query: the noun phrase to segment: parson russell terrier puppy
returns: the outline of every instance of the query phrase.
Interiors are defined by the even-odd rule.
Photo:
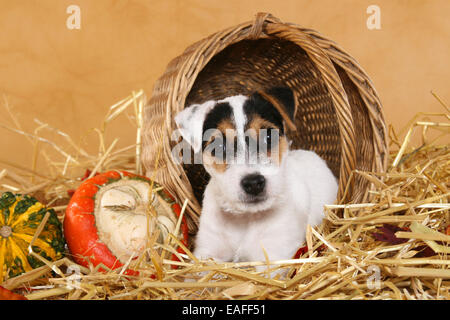
[[[181,135],[191,146],[195,153],[202,152],[203,165],[211,177],[205,191],[194,253],[200,259],[212,258],[217,261],[264,261],[266,252],[270,260],[291,259],[304,241],[307,225],[316,226],[322,222],[324,204],[331,204],[335,201],[338,187],[336,179],[323,159],[313,152],[302,150],[289,150],[289,142],[285,134],[288,124],[293,125],[295,102],[292,91],[287,88],[277,87],[263,92],[257,92],[250,96],[237,95],[217,101],[208,101],[202,104],[191,105],[176,115],[175,119]]]

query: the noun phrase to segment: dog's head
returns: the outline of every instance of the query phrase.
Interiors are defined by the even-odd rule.
[[[291,89],[277,87],[266,91],[256,92],[249,97],[241,95],[230,97],[217,101],[208,101],[202,104],[190,105],[174,117],[184,139],[189,142],[195,152],[202,152],[203,165],[210,175],[216,194],[221,200],[221,207],[225,210],[235,213],[255,212],[267,210],[271,208],[283,192],[283,160],[288,150],[289,144],[285,134],[288,126],[295,130],[293,122],[295,107],[295,100]]]

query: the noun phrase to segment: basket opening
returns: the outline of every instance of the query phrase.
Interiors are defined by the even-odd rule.
[[[243,40],[228,46],[217,54],[209,61],[198,75],[186,99],[185,107],[195,103],[201,103],[212,99],[216,100],[239,94],[248,95],[257,90],[262,90],[277,86],[286,86],[291,88],[296,96],[297,108],[295,119],[297,131],[287,131],[287,136],[292,142],[291,149],[300,149],[313,150],[325,160],[335,176],[339,178],[341,151],[341,141],[338,121],[332,100],[318,69],[309,58],[304,50],[293,42],[277,38],[265,38],[254,40]],[[204,190],[209,179],[208,175],[202,165],[184,165],[184,169],[191,184],[196,198],[201,205]]]

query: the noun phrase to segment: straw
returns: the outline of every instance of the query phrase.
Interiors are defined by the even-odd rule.
[[[450,155],[448,142],[450,122],[449,109],[442,99],[433,93],[446,113],[419,113],[403,128],[397,132],[391,126],[389,132],[390,140],[389,168],[387,172],[374,172],[358,170],[351,173],[348,187],[355,176],[375,185],[367,202],[330,204],[324,206],[326,217],[322,226],[307,227],[305,243],[308,252],[298,259],[290,258],[272,261],[269,256],[263,261],[222,262],[198,259],[180,240],[181,221],[189,202],[184,201],[174,232],[170,233],[165,243],[157,244],[158,228],[149,228],[149,241],[137,260],[129,259],[122,268],[112,270],[102,265],[86,268],[74,263],[69,252],[64,259],[53,262],[31,253],[43,262],[43,266],[16,277],[5,280],[1,285],[31,299],[69,299],[80,300],[103,299],[267,299],[285,300],[298,299],[350,299],[354,300],[407,299],[450,299],[449,250],[450,235],[444,233],[450,222]],[[61,220],[69,199],[67,191],[78,188],[83,171],[91,169],[91,176],[100,171],[112,169],[141,172],[142,107],[145,103],[143,90],[138,90],[109,108],[98,129],[90,130],[85,136],[99,145],[97,154],[90,154],[75,143],[71,136],[36,119],[37,129],[31,134],[22,129],[18,120],[13,120],[14,128],[4,125],[0,127],[26,137],[38,157],[42,155],[47,162],[48,170],[36,170],[32,162],[29,167],[21,166],[0,157],[0,163],[9,167],[0,169],[0,188],[38,195],[58,212]],[[109,124],[123,116],[135,120],[136,142],[120,149],[115,149],[118,137],[107,140],[106,135]],[[374,236],[385,223],[400,228],[392,234],[400,243],[380,242]],[[423,142],[413,146],[411,136],[417,129],[421,131]],[[427,137],[430,130],[438,131],[441,136],[432,140]],[[128,267],[139,271],[139,276],[124,275]],[[59,150],[55,155],[46,152],[50,149]],[[148,177],[156,177],[155,172],[147,172]],[[15,117],[8,104],[8,115]],[[158,146],[162,150],[162,141],[157,141]],[[173,253],[179,260],[171,260]],[[180,247],[185,253],[178,253]],[[324,245],[325,249],[317,250]]]

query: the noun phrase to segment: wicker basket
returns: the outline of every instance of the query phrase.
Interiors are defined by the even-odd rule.
[[[291,88],[296,96],[295,131],[287,131],[288,136],[293,142],[291,147],[313,150],[326,160],[333,173],[339,178],[339,201],[356,202],[367,201],[371,183],[359,176],[351,173],[356,170],[385,172],[387,162],[386,129],[379,99],[371,81],[355,60],[343,51],[338,45],[314,31],[289,23],[284,23],[267,13],[258,13],[254,21],[243,23],[214,34],[188,47],[184,52],[169,63],[165,72],[155,84],[151,98],[144,111],[143,146],[143,163],[149,176],[161,183],[182,202],[189,198],[187,210],[190,230],[195,233],[201,208],[202,194],[209,178],[201,165],[179,165],[174,162],[171,155],[171,149],[175,143],[169,139],[176,126],[172,118],[187,105],[239,94],[245,94],[275,86],[283,85]]]

